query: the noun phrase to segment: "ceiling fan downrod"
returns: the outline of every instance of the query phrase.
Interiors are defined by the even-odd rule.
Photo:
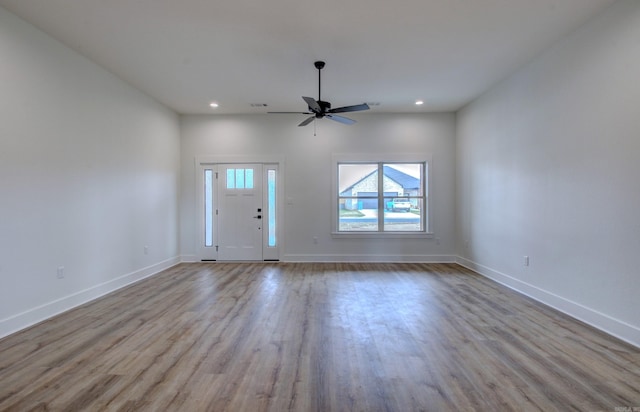
[[[318,101],[321,101],[321,71],[324,67],[326,62],[322,61],[317,61],[313,63],[318,70]]]

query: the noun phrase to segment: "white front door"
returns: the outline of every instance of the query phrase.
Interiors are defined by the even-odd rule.
[[[263,260],[262,248],[263,238],[262,234],[264,217],[263,210],[262,181],[262,164],[232,164],[219,166],[218,191],[218,260]]]

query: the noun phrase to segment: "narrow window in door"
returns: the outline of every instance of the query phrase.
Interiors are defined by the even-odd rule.
[[[226,188],[229,189],[233,189],[236,187],[235,184],[235,169],[227,169],[227,175]]]
[[[268,191],[267,195],[268,197],[267,201],[268,205],[268,217],[267,221],[268,225],[268,247],[276,247],[277,244],[276,233],[276,170],[272,169],[268,169],[267,174],[267,187]]]
[[[245,187],[245,178],[244,180],[245,174],[245,169],[235,169],[236,171],[236,189],[244,189]]]
[[[213,170],[209,169],[205,169],[204,172],[205,193],[204,200],[204,212],[205,214],[204,218],[205,222],[205,247],[213,247]]]
[[[245,169],[245,188],[248,189],[253,189],[254,187],[253,175],[254,171],[253,169]]]

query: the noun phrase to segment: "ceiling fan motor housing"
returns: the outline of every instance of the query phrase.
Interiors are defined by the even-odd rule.
[[[316,117],[320,118],[321,117],[329,110],[331,109],[331,104],[330,102],[322,101],[317,101],[317,102],[321,109],[320,113],[316,113]],[[310,106],[308,110],[313,111],[313,110]]]

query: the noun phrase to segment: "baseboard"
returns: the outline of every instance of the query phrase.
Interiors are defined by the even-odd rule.
[[[640,348],[640,328],[595,310],[552,293],[490,268],[459,256],[455,258],[457,263],[503,285],[508,287],[533,299],[594,327],[604,332],[635,346]]]
[[[0,320],[0,338],[7,336],[69,310],[148,277],[152,276],[177,264],[180,263],[180,259],[175,257],[121,276],[111,280],[47,303],[12,316],[5,319]]]
[[[346,254],[342,255],[334,254],[287,254],[279,261],[286,262],[306,262],[310,263],[321,262],[329,263],[336,262],[359,262],[399,263],[403,262],[408,263],[456,263],[456,256],[452,255],[384,255],[362,254]],[[181,255],[181,263],[200,262],[195,255]]]
[[[351,262],[366,263],[370,262],[385,263],[456,263],[456,256],[452,255],[391,255],[369,254],[286,254],[283,259],[284,262]]]
[[[279,261],[286,262],[306,262],[310,263],[321,262],[331,263],[334,262],[355,262],[402,263],[456,263],[456,256],[452,255],[384,255],[362,254],[346,254],[342,255],[334,254],[287,254]],[[196,255],[181,255],[180,262],[187,263],[200,262]]]
[[[201,261],[197,258],[197,256],[196,255],[181,255],[180,257],[180,261],[184,263],[192,263]]]

